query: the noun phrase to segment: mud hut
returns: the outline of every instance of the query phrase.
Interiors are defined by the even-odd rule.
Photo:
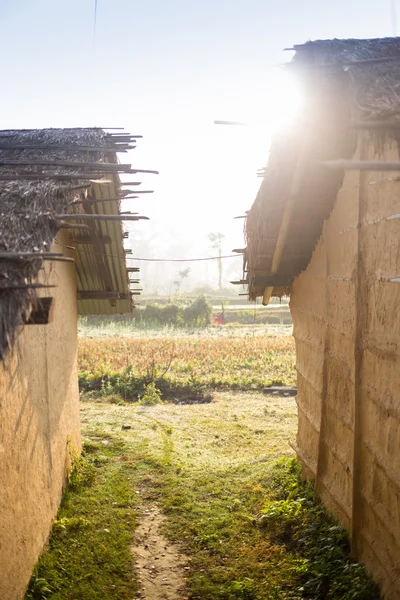
[[[135,138],[121,132],[106,132],[100,129],[48,129],[44,130],[0,131],[0,491],[0,598],[18,600],[22,598],[33,567],[46,541],[61,498],[69,459],[69,448],[80,449],[79,404],[76,358],[77,346],[77,314],[130,312],[133,307],[123,244],[122,220],[142,218],[137,215],[120,214],[120,200],[126,196],[118,174],[139,172],[117,160],[117,153],[128,151]]]
[[[305,95],[305,105],[295,124],[275,139],[257,197],[248,214],[246,226],[247,247],[244,283],[248,283],[250,300],[260,297],[266,305],[271,297],[289,294],[297,352],[298,414],[297,454],[306,475],[314,479],[316,488],[325,503],[351,534],[353,552],[370,570],[381,585],[386,598],[400,598],[400,310],[400,156],[400,38],[317,41],[294,47],[295,56],[287,66],[298,79]]]

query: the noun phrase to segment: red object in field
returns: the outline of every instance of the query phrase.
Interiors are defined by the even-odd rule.
[[[214,323],[218,325],[222,325],[224,324],[224,320],[222,312],[221,314],[217,315],[214,319]]]

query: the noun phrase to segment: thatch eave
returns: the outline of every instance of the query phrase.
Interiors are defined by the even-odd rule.
[[[290,287],[266,286],[259,283],[263,278],[285,276],[293,279],[306,268],[323,229],[323,224],[331,212],[344,177],[344,169],[329,170],[322,162],[331,160],[352,158],[356,147],[358,132],[370,126],[371,135],[378,146],[390,137],[399,142],[400,122],[400,38],[386,38],[374,40],[321,40],[294,47],[296,53],[289,66],[299,79],[306,98],[305,108],[292,129],[278,136],[273,142],[268,163],[258,194],[247,216],[246,227],[246,262],[249,299],[253,300],[261,296],[265,305],[271,296],[290,292]]]
[[[85,300],[77,300],[80,313],[116,313],[129,312],[133,305],[123,243],[124,235],[120,215],[121,184],[119,172],[133,172],[130,166],[118,163],[117,152],[130,150],[135,136],[119,133],[108,133],[98,128],[77,129],[0,130],[0,361],[10,351],[19,329],[28,320],[31,310],[37,303],[38,292],[48,282],[38,283],[38,276],[45,260],[56,260],[74,261],[77,269],[78,295],[85,293]],[[77,232],[87,234],[87,244],[71,245],[67,255],[54,257],[49,251],[61,228],[67,228],[72,240]],[[124,217],[134,219],[142,217]]]

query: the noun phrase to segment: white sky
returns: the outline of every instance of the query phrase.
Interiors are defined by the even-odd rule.
[[[154,188],[156,193],[134,201],[124,209],[138,210],[152,220],[139,225],[141,234],[153,239],[152,251],[156,254],[173,253],[189,257],[212,255],[206,235],[211,231],[221,231],[227,235],[226,252],[243,245],[243,221],[232,219],[250,207],[260,182],[255,171],[266,163],[272,131],[292,110],[293,92],[288,91],[288,84],[280,66],[292,56],[282,48],[311,39],[392,36],[391,0],[301,0],[105,0],[99,0],[95,42],[93,38],[94,0],[0,0],[0,41],[2,88],[0,99],[0,128],[96,126],[122,126],[132,133],[146,136],[129,158],[135,167],[160,170],[160,177],[144,179],[143,188]],[[213,126],[214,119],[248,120],[257,126],[249,129]]]

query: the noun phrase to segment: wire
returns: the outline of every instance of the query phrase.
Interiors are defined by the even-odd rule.
[[[152,262],[195,262],[202,261],[215,260],[236,257],[241,255],[236,254],[234,255],[230,255],[210,257],[201,258],[185,259],[164,259],[142,258],[132,257],[128,255],[125,257],[133,260]]]
[[[95,0],[94,5],[94,20],[93,39],[93,43],[95,43],[96,35],[97,16],[98,4],[98,0]]]
[[[143,258],[130,256],[129,254],[124,256],[110,254],[106,253],[94,252],[95,254],[108,257],[115,258],[127,259],[139,261],[154,262],[194,262],[203,261],[224,259],[228,258],[237,257],[241,255],[239,254],[210,257],[201,258],[175,259],[169,259],[147,258]]]

